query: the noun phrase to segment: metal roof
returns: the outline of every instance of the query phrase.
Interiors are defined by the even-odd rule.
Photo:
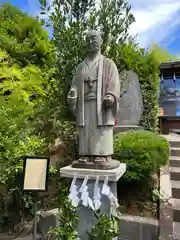
[[[169,62],[161,63],[160,65],[160,69],[163,69],[161,70],[165,69],[176,68],[180,68],[180,61],[171,61],[173,62]]]

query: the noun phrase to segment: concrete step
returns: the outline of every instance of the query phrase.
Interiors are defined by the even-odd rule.
[[[169,160],[169,165],[172,167],[180,167],[180,157],[175,156],[171,156]]]
[[[178,181],[180,181],[180,168],[176,167],[170,167],[170,176],[171,180]]]
[[[180,222],[180,199],[172,199],[172,203],[173,213],[173,221],[176,222]]]
[[[176,148],[178,147],[171,147],[171,156],[175,157],[173,156],[179,156],[180,158],[180,147]]]
[[[179,147],[180,149],[180,139],[178,140],[169,140],[169,143],[171,147],[177,147],[178,148]]]
[[[173,225],[173,239],[176,240],[180,240],[180,223],[178,222],[174,222]]]
[[[169,143],[171,146],[172,147],[180,147],[180,135],[174,134],[171,134],[167,135],[160,135],[167,139]]]
[[[172,179],[171,183],[172,191],[172,198],[180,199],[180,180],[178,181],[173,181]]]

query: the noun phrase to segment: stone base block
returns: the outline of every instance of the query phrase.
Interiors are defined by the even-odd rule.
[[[43,238],[43,239],[47,238],[48,234],[49,231],[54,228],[58,226],[59,213],[58,208],[54,209],[53,209],[49,211],[39,211],[38,214],[39,218],[38,225],[38,232]]]
[[[88,189],[89,197],[93,200],[95,182],[98,175],[99,179],[99,183],[98,185],[100,189],[100,192],[102,192],[103,185],[106,178],[108,175],[108,185],[111,191],[116,198],[117,196],[117,183],[116,183],[121,176],[125,173],[126,169],[126,165],[124,164],[120,164],[117,168],[109,170],[88,169],[78,168],[73,168],[72,166],[68,166],[60,169],[60,175],[63,177],[74,178],[72,177],[76,176],[76,181],[75,185],[76,185],[78,190],[77,191],[79,190],[83,182],[85,177],[88,176],[88,180],[86,185]],[[82,205],[82,201],[80,201],[77,211],[77,215],[79,215],[80,219],[78,229],[77,228],[78,233],[78,237],[82,240],[87,240],[89,239],[88,232],[91,232],[92,226],[96,224],[97,220],[94,213],[92,209],[89,208]],[[108,196],[101,194],[101,202],[100,213],[103,214],[110,215],[113,211],[112,207],[111,202]],[[117,240],[117,238],[112,239]],[[81,196],[80,194],[79,197]]]

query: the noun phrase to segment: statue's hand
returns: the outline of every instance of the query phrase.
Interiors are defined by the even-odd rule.
[[[105,95],[105,96],[103,100],[104,103],[106,107],[108,107],[112,106],[115,101],[114,96],[110,95],[112,94],[109,94]]]
[[[77,98],[75,92],[75,90],[71,89],[71,90],[68,95],[67,98],[68,105],[69,104],[74,104],[76,102]]]

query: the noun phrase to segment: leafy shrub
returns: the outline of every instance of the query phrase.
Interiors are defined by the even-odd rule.
[[[30,207],[31,203],[31,196],[23,193],[20,188],[21,182],[20,176],[22,175],[23,159],[24,155],[40,155],[43,153],[45,145],[45,139],[39,136],[32,124],[36,110],[44,99],[46,94],[42,87],[48,80],[41,74],[41,70],[35,66],[31,65],[21,68],[17,65],[11,65],[11,57],[4,51],[0,49],[0,80],[1,84],[0,95],[0,126],[1,130],[0,135],[0,185],[6,186],[6,199],[10,199],[15,201],[8,201],[8,214],[13,212],[16,216],[15,221],[18,221],[21,217],[21,213],[24,214],[24,210]],[[33,92],[37,94],[36,101],[31,101],[30,98]],[[9,90],[10,94],[6,94]]]
[[[95,216],[98,221],[97,222],[92,228],[90,233],[88,233],[89,235],[89,240],[97,240],[101,239],[106,240],[111,240],[114,238],[119,236],[119,231],[118,226],[119,218],[114,216],[113,215],[109,216],[105,214],[101,214],[98,212],[94,212]]]
[[[163,137],[156,134],[152,132],[146,131],[127,131],[116,136],[115,141],[115,152],[114,157],[123,163],[127,163],[127,170],[123,177],[125,181],[130,182],[139,182],[149,181],[153,173],[155,173],[159,168],[167,163],[170,153],[170,149],[168,141]]]
[[[49,232],[50,236],[54,239],[53,237],[58,240],[73,240],[77,239],[77,232],[76,230],[78,226],[79,221],[79,217],[76,213],[76,209],[69,200],[68,197],[69,191],[67,187],[68,183],[65,179],[64,183],[62,180],[62,183],[60,187],[59,198],[59,218],[58,223],[59,223],[57,227],[53,229]]]

